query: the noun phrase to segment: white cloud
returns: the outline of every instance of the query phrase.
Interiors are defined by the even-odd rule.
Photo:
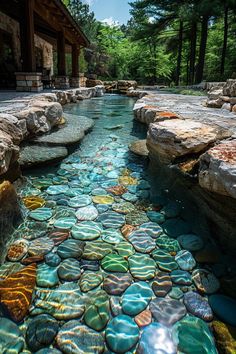
[[[106,18],[101,21],[102,23],[106,24],[111,27],[118,26],[119,26],[119,22],[114,20],[113,17],[108,17],[110,18]]]

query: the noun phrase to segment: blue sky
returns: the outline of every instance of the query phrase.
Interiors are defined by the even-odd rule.
[[[126,23],[130,17],[129,12],[130,7],[127,3],[132,1],[130,0],[82,0],[85,2],[89,4],[92,11],[94,11],[96,18],[100,21],[107,20],[107,22],[111,24],[112,22],[117,21],[121,24]]]

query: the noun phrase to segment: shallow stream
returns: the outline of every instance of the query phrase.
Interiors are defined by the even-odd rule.
[[[95,119],[95,126],[74,152],[56,167],[37,170],[27,175],[27,184],[21,192],[24,208],[25,219],[16,231],[17,239],[9,249],[8,259],[0,269],[0,279],[5,279],[6,275],[28,268],[14,277],[7,278],[8,292],[4,301],[6,311],[3,316],[13,319],[15,323],[5,318],[0,318],[0,353],[23,353],[51,354],[62,353],[69,354],[86,353],[141,353],[145,354],[172,353],[196,353],[212,354],[217,352],[210,326],[213,316],[212,307],[216,312],[218,295],[219,282],[210,269],[199,266],[196,260],[204,246],[204,240],[194,233],[190,223],[181,218],[181,206],[178,201],[158,200],[156,191],[152,190],[149,179],[148,160],[131,154],[128,147],[132,141],[145,138],[146,128],[133,121],[132,110],[134,99],[113,95],[106,95],[105,97],[86,100],[76,105],[65,106],[65,111]],[[10,303],[15,278],[18,282],[18,305],[15,300]],[[28,315],[27,305],[34,287],[35,263],[37,263],[36,286]],[[207,295],[211,295],[210,308]]]

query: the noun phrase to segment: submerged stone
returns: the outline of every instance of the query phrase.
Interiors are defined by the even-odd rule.
[[[53,241],[55,246],[57,246],[67,239],[69,236],[70,235],[70,231],[65,229],[55,229],[47,235]]]
[[[148,222],[141,225],[140,225],[139,229],[140,231],[144,231],[150,236],[155,239],[159,237],[163,232],[162,228],[157,224],[154,222]]]
[[[134,316],[145,310],[149,303],[153,295],[152,289],[150,287],[146,282],[138,282],[129,286],[124,293],[122,297],[122,306],[123,312],[129,315]]]
[[[30,242],[30,244],[28,250],[28,254],[31,256],[44,255],[48,253],[52,250],[54,246],[54,242],[48,237],[41,237]]]
[[[117,316],[121,314],[122,314],[122,305],[121,307],[120,297],[114,296],[110,296],[109,299],[111,312],[113,317]]]
[[[119,196],[125,193],[127,190],[124,186],[120,185],[116,185],[116,186],[111,187],[106,190],[116,196]]]
[[[102,229],[99,225],[99,224],[93,221],[83,221],[73,226],[71,231],[73,239],[78,239],[84,241],[88,241],[97,239],[100,236]]]
[[[93,260],[87,260],[81,259],[80,264],[80,266],[81,270],[86,271],[86,270],[95,271],[99,270],[100,265],[99,261]]]
[[[117,229],[123,226],[125,222],[125,217],[122,215],[118,213],[114,212],[110,211],[112,212],[107,212],[102,214],[99,216],[97,221],[101,222],[104,227],[108,228],[112,228]]]
[[[107,254],[111,253],[113,249],[113,245],[106,243],[105,243],[102,241],[94,241],[92,242],[87,242],[84,249],[83,255],[83,259],[90,260],[100,260],[104,258]]]
[[[162,225],[162,227],[165,233],[172,237],[177,237],[184,234],[188,234],[191,230],[190,225],[183,220],[179,218],[175,218],[177,219],[170,219],[165,221]]]
[[[144,231],[138,229],[138,230],[133,231],[128,237],[129,242],[131,243],[137,252],[144,253],[150,253],[156,246],[155,242],[153,238],[149,236],[149,234]]]
[[[129,274],[125,274],[121,273],[122,274],[117,273],[115,274],[109,274],[105,279],[103,283],[103,289],[110,295],[120,295],[130,286],[132,282],[132,278]]]
[[[81,258],[84,249],[85,243],[82,241],[71,239],[67,239],[69,240],[66,240],[62,243],[59,246],[57,250],[58,255],[62,258],[64,259],[69,258]]]
[[[62,262],[58,268],[58,275],[61,280],[66,281],[75,281],[79,279],[81,275],[80,263],[75,259],[73,258],[67,258]]]
[[[217,347],[220,353],[230,354],[234,354],[236,351],[236,332],[235,327],[232,327],[222,322],[218,321],[213,321],[212,325],[214,336],[216,341]]]
[[[9,249],[8,247],[7,256],[8,260],[15,262],[21,260],[26,254],[28,250],[28,246],[29,244],[27,240],[23,239],[18,239],[10,245]]]
[[[126,223],[130,225],[137,226],[138,226],[145,223],[149,221],[149,220],[145,212],[143,211],[134,210],[134,211],[129,212],[126,216]]]
[[[42,208],[45,204],[45,200],[42,198],[38,196],[29,196],[22,198],[22,200],[26,208],[30,210],[34,210],[40,208]]]
[[[53,213],[51,209],[46,207],[44,208],[39,208],[29,212],[29,217],[37,221],[46,221],[50,219],[52,217]]]
[[[56,220],[55,219],[54,226],[56,228],[66,230],[70,230],[76,222],[77,221],[75,217],[63,217],[61,218],[60,218]]]
[[[36,281],[38,286],[43,287],[48,287],[48,288],[56,286],[59,282],[59,279],[57,273],[57,269],[56,267],[52,267],[46,264],[42,264],[38,266],[37,271],[37,277]]]
[[[178,263],[179,267],[183,270],[189,271],[193,269],[196,265],[196,262],[194,258],[190,252],[186,250],[181,250],[183,251],[179,251],[175,257],[175,261]]]
[[[157,246],[160,248],[165,250],[169,252],[176,252],[180,251],[180,247],[179,242],[175,239],[171,238],[168,236],[164,234],[162,235],[160,235],[156,241]]]
[[[187,271],[179,270],[175,270],[171,272],[171,277],[172,281],[176,284],[185,285],[191,285],[192,283],[191,275]]]
[[[135,252],[134,248],[133,247],[130,243],[125,241],[121,241],[116,245],[114,249],[120,256],[124,257],[128,257],[134,254]]]
[[[104,291],[100,291],[95,293],[94,294],[94,295],[87,306],[84,315],[84,320],[87,325],[88,326],[93,329],[97,331],[99,331],[103,330],[106,326],[109,320],[110,315],[109,306],[109,299],[107,295]]]
[[[124,273],[127,272],[128,268],[128,262],[121,256],[117,254],[107,254],[103,259],[101,263],[102,268],[106,271],[111,272],[120,272]]]
[[[172,299],[162,298],[156,298],[150,302],[149,308],[154,318],[160,323],[168,327],[171,326],[185,316],[187,312],[185,307],[180,301]]]
[[[92,198],[94,203],[97,204],[112,204],[114,202],[114,198],[112,196],[106,195],[99,195],[95,196]]]
[[[213,318],[213,314],[210,306],[209,305],[207,300],[197,293],[192,291],[185,294],[184,295],[184,303],[188,311],[194,315],[206,321],[211,321]]]
[[[80,282],[80,287],[82,292],[87,292],[95,288],[101,284],[103,280],[103,276],[101,273],[85,272],[84,272],[81,277]]]
[[[209,303],[215,315],[221,320],[227,324],[231,325],[232,326],[236,326],[236,300],[230,297],[220,294],[214,294],[209,297]]]
[[[214,274],[205,269],[197,269],[193,271],[192,275],[192,279],[198,290],[202,293],[207,294],[211,294],[217,292],[217,291],[220,287],[220,283],[218,279],[216,278]]]
[[[203,248],[204,244],[203,240],[198,236],[194,234],[184,234],[180,236],[179,235],[178,240],[181,246],[185,249],[189,251],[198,251]]]
[[[157,249],[152,252],[152,256],[154,260],[155,260],[159,268],[164,271],[170,272],[178,268],[178,264],[175,262],[174,257],[171,256],[167,251],[159,249]]]
[[[142,328],[143,327],[147,326],[148,325],[152,322],[152,314],[149,310],[145,310],[143,311],[137,315],[136,315],[134,319],[138,326]]]
[[[105,242],[116,245],[117,244],[123,240],[123,238],[120,232],[121,231],[119,231],[115,229],[107,229],[103,231],[102,230],[101,237],[104,242]]]
[[[72,198],[68,201],[68,204],[70,207],[77,208],[83,207],[88,205],[91,204],[92,200],[92,198],[90,196],[86,195],[79,195]]]
[[[157,297],[164,297],[169,293],[172,288],[172,283],[170,275],[168,273],[160,272],[154,279],[152,285],[153,292],[154,292]]]
[[[156,265],[154,260],[148,255],[135,253],[135,254],[129,257],[128,259],[130,271],[133,277],[138,279],[141,280],[147,280],[151,279],[155,276],[156,270]]]
[[[133,204],[129,202],[121,201],[122,202],[115,203],[112,205],[112,209],[116,212],[120,213],[121,214],[127,214],[135,209],[134,205]]]
[[[55,253],[51,252],[46,255],[44,259],[45,259],[45,262],[48,266],[55,267],[59,265],[61,261],[61,258]]]
[[[15,323],[6,318],[2,317],[0,317],[0,351],[1,353],[12,354],[17,354],[21,353],[24,347],[25,342],[23,336],[23,334]]]
[[[76,216],[78,220],[83,221],[91,221],[95,220],[98,216],[98,211],[95,207],[91,205],[92,206],[83,207],[78,209],[76,213]]]
[[[162,214],[156,211],[147,211],[147,215],[151,222],[158,223],[158,224],[162,224],[165,220],[165,216]]]
[[[105,333],[106,339],[108,346],[113,352],[118,353],[126,353],[136,345],[138,341],[139,337],[139,329],[137,325],[134,320],[130,317],[126,315],[119,315],[110,321],[108,325]]]

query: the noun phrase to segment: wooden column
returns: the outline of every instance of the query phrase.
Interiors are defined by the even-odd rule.
[[[72,77],[76,78],[77,77],[79,76],[79,51],[80,51],[79,47],[76,43],[72,45]]]
[[[22,67],[23,71],[28,72],[35,72],[36,70],[35,50],[34,37],[34,0],[23,0],[24,4],[24,10],[23,17],[22,21],[20,25],[21,31],[21,47]]]
[[[64,31],[60,31],[62,32],[58,32],[57,42],[57,46],[58,64],[58,76],[66,76],[66,64],[65,47],[65,40]]]

